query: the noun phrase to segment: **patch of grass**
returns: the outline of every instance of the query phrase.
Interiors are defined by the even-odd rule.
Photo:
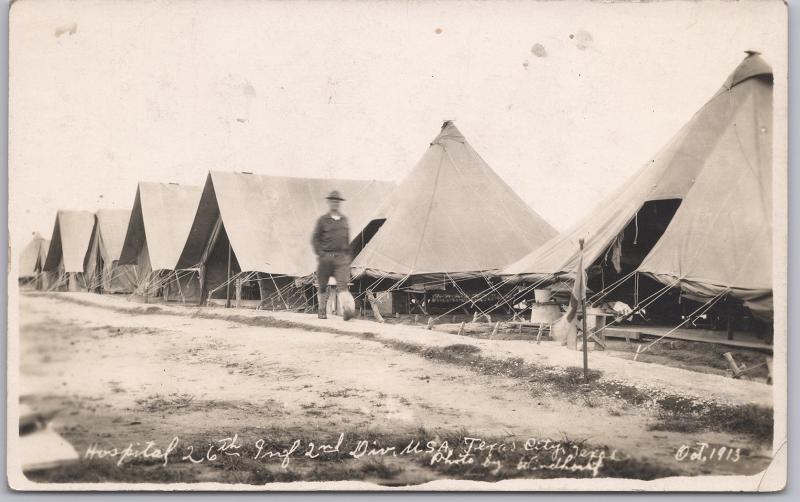
[[[112,482],[135,483],[189,483],[201,481],[199,474],[201,470],[188,465],[182,465],[165,468],[159,465],[146,466],[142,465],[128,465],[124,467],[118,467],[114,461],[93,459],[85,460],[51,469],[25,473],[29,480],[39,483],[73,483],[78,482],[89,483]]]
[[[472,345],[464,344],[454,344],[445,346],[441,350],[444,352],[454,354],[456,355],[473,354],[480,352],[480,348]]]
[[[326,398],[346,398],[358,395],[358,393],[355,389],[349,388],[344,388],[339,390],[333,391],[324,391],[320,393],[320,396]]]
[[[624,459],[615,462],[611,462],[607,464],[605,473],[608,478],[617,478],[636,479],[648,481],[666,477],[670,477],[680,475],[680,473],[674,469],[656,464],[649,461],[644,461],[636,459]]]
[[[648,427],[649,430],[658,431],[665,431],[685,433],[694,433],[700,431],[702,427],[698,420],[697,420],[692,417],[677,417],[665,415],[659,415],[658,421]]]
[[[303,480],[303,476],[291,469],[284,470],[279,468],[277,469],[260,466],[254,466],[250,471],[247,479],[247,483],[255,485],[260,485],[278,482],[285,483]]]
[[[647,353],[647,360],[670,366],[709,373],[722,374],[729,373],[729,367],[723,353],[730,352],[740,366],[752,367],[763,364],[747,373],[747,379],[765,379],[768,375],[768,369],[763,365],[766,356],[763,350],[732,347],[719,344],[680,340],[668,340],[654,345]],[[612,346],[612,350],[621,350],[627,354],[631,354],[630,350],[623,346],[624,342],[617,342],[616,346]]]
[[[748,434],[764,442],[772,442],[774,430],[773,409],[750,404],[733,407],[714,406],[706,419],[709,427],[714,429]]]
[[[149,412],[173,411],[178,409],[190,407],[194,400],[194,396],[186,394],[172,394],[168,396],[163,396],[156,394],[142,399],[138,399],[134,402],[142,409]]]
[[[377,477],[383,479],[390,479],[400,474],[401,470],[399,467],[387,465],[386,461],[380,460],[371,460],[362,464],[359,469],[365,476],[372,477]]]
[[[724,406],[712,403],[700,406],[690,406],[685,404],[674,408],[662,407],[658,416],[658,422],[650,426],[651,430],[679,432],[695,432],[703,430],[709,430],[749,435],[759,442],[766,444],[772,442],[774,430],[773,409],[765,407],[749,404],[734,406]]]

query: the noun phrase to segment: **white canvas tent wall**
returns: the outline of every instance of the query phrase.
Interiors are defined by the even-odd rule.
[[[119,260],[120,265],[135,265],[137,275],[136,296],[146,299],[158,296],[167,301],[193,302],[199,300],[199,281],[196,271],[177,269],[177,262],[190,230],[200,197],[201,188],[196,186],[186,186],[170,183],[139,182],[130,219]]]
[[[772,198],[771,194],[772,144],[772,70],[760,56],[751,53],[731,74],[717,93],[691,119],[658,154],[576,226],[505,269],[502,274],[529,281],[539,281],[557,277],[572,278],[577,261],[578,238],[586,238],[585,264],[599,259],[647,201],[682,199],[680,205],[660,239],[637,269],[665,284],[678,286],[689,296],[698,299],[712,298],[724,292],[742,301],[755,312],[770,318],[772,307]]]
[[[45,262],[50,241],[44,238],[36,231],[31,240],[22,250],[19,257],[19,262],[18,279],[20,284],[28,285],[32,285],[39,289],[41,288],[41,273]]]
[[[48,273],[48,289],[57,290],[86,291],[86,282],[84,276],[84,267],[96,215],[87,211],[60,210],[57,214],[53,232],[43,271]]]
[[[531,209],[488,165],[470,145],[454,125],[448,121],[410,174],[400,184],[381,211],[381,217],[386,220],[352,264],[354,277],[364,276],[401,280],[406,278],[439,281],[444,277],[459,279],[488,276],[537,248],[556,234],[555,229]]]
[[[92,291],[107,293],[132,293],[136,286],[136,270],[134,265],[120,265],[119,261],[131,214],[131,209],[112,210],[108,209],[101,209],[96,212],[96,218],[89,249],[89,254],[86,261],[85,275],[88,287]]]
[[[230,282],[227,269],[229,247],[232,274],[240,278],[245,274],[248,280],[257,280],[260,300],[265,300],[268,290],[278,292],[298,278],[306,278],[315,273],[317,262],[310,241],[317,219],[328,210],[325,198],[332,190],[339,190],[347,200],[343,203],[342,211],[348,218],[352,239],[369,221],[377,209],[394,187],[394,183],[359,180],[299,178],[212,171],[208,176],[189,238],[178,263],[179,267],[200,269],[204,281],[203,288],[214,297],[227,296],[227,291],[216,289]],[[279,307],[289,307],[289,301],[281,297]]]

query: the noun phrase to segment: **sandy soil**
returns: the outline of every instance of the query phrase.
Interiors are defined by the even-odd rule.
[[[769,446],[742,435],[723,432],[685,433],[649,430],[656,418],[651,410],[608,400],[592,405],[565,395],[536,392],[536,381],[482,374],[464,366],[435,361],[388,347],[382,340],[399,339],[436,348],[458,343],[476,346],[485,357],[514,358],[550,366],[578,366],[580,355],[550,343],[534,344],[526,341],[482,340],[406,326],[384,326],[368,321],[319,320],[304,314],[235,311],[235,315],[272,317],[335,330],[339,333],[298,329],[256,327],[224,319],[232,310],[203,309],[204,315],[218,318],[197,317],[198,308],[162,306],[144,315],[141,306],[121,298],[82,294],[21,295],[21,325],[20,400],[37,410],[60,408],[54,425],[82,454],[92,443],[110,447],[151,440],[164,445],[173,437],[222,439],[228,434],[257,435],[261,429],[278,428],[333,442],[339,434],[368,430],[410,434],[423,428],[432,437],[450,431],[464,431],[479,437],[532,438],[573,438],[613,448],[627,456],[689,474],[759,473],[769,463]],[[656,393],[669,391],[727,403],[752,403],[770,407],[772,388],[763,384],[609,357],[601,353],[591,353],[592,367],[603,371],[602,379],[627,382]],[[738,463],[677,462],[675,455],[680,445],[694,445],[697,440],[742,449],[744,454]],[[419,482],[436,477],[437,473],[416,469],[409,481]],[[363,333],[375,333],[375,339],[364,338]]]

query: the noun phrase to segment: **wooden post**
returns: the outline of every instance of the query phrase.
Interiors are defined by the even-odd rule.
[[[231,261],[232,249],[229,241],[228,251],[227,268],[226,293],[226,308],[230,308],[231,306],[230,286],[231,266]]]
[[[587,324],[586,301],[585,294],[581,294],[581,305],[582,317],[583,343],[582,341],[583,349],[583,361],[584,377],[587,382],[588,380],[588,337]],[[581,259],[580,261],[581,265],[581,270],[577,270],[580,275],[581,274],[580,280],[583,281],[583,261],[584,239],[580,239],[579,243],[580,247]],[[585,291],[586,286],[584,283],[582,290]],[[575,280],[579,280],[577,276]]]
[[[495,325],[490,336],[491,339],[493,339],[497,334],[499,330],[500,323],[498,320]]]
[[[202,306],[204,302],[206,285],[205,287],[205,279],[204,275],[205,265],[201,263],[198,272],[198,279],[200,290],[198,306]]]
[[[458,333],[460,336],[464,334],[464,330],[466,322],[465,321],[461,323]]]
[[[434,322],[433,317],[429,317],[428,320],[426,329],[429,330],[431,330]]]
[[[733,378],[738,378],[741,373],[741,369],[739,368],[732,355],[730,351],[723,354],[723,355],[732,371]]]
[[[242,294],[242,280],[238,278],[235,281],[235,305],[237,308],[241,308]]]
[[[478,317],[478,313],[476,312],[473,313],[473,318],[472,322],[475,323],[477,322]]]

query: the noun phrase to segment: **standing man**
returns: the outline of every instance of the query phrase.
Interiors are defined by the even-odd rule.
[[[317,272],[319,305],[318,310],[318,316],[321,320],[326,318],[327,292],[329,277],[335,277],[337,284],[337,293],[342,286],[346,291],[350,276],[350,265],[351,259],[349,245],[350,245],[348,220],[339,210],[342,201],[344,201],[339,192],[334,190],[326,198],[329,208],[329,212],[319,218],[312,236],[312,243],[314,250],[318,257],[318,267]],[[349,319],[348,309],[344,309],[344,320]]]

